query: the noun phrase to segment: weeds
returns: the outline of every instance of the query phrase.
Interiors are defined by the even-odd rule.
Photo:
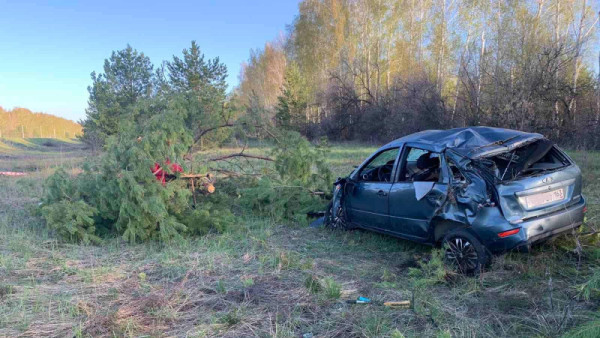
[[[593,296],[597,296],[600,292],[600,268],[594,269],[591,277],[584,283],[578,286],[579,295],[586,300],[590,300]]]
[[[233,326],[241,322],[242,318],[241,320],[240,309],[238,308],[228,311],[228,312],[222,316],[219,320],[220,323],[224,324],[229,327]]]
[[[225,294],[227,292],[224,281],[222,280],[218,280],[216,284],[216,291],[220,293]]]
[[[596,319],[591,321],[573,329],[572,329],[563,335],[563,338],[593,338],[600,337],[600,319]]]
[[[316,294],[321,292],[323,288],[318,278],[312,275],[307,275],[304,284],[308,291],[312,294]]]
[[[331,299],[339,299],[341,296],[341,284],[337,282],[332,278],[328,277],[323,280],[323,293],[326,298]]]
[[[418,290],[437,284],[444,283],[449,273],[446,269],[443,259],[443,252],[440,250],[431,250],[431,257],[427,260],[419,262],[419,268],[409,268],[408,276],[412,277],[412,283],[414,288]]]

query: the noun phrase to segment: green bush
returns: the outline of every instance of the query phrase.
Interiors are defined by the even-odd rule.
[[[96,234],[93,217],[97,213],[97,209],[90,206],[81,200],[73,202],[67,200],[63,200],[44,207],[42,209],[42,213],[49,227],[53,229],[60,236],[72,242],[81,242],[87,244],[91,242],[97,244],[102,241]]]
[[[231,230],[232,226],[238,221],[237,217],[231,212],[228,197],[221,193],[217,192],[216,196],[210,195],[200,197],[195,209],[191,208],[182,213],[180,217],[181,222],[187,226],[187,233],[201,236],[211,232],[215,232],[222,233]]]
[[[326,146],[314,146],[297,132],[287,131],[278,137],[279,141],[271,153],[275,163],[276,175],[266,175],[259,179],[253,181],[245,188],[241,190],[242,199],[241,204],[248,209],[262,215],[277,219],[292,219],[297,221],[306,220],[306,212],[325,209],[330,194],[332,179],[332,174],[326,163],[328,151]]]

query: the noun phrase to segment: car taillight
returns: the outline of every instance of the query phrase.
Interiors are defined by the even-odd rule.
[[[498,232],[498,236],[501,238],[504,238],[518,233],[520,230],[520,228],[515,228],[517,229],[514,229],[506,231],[499,233]]]

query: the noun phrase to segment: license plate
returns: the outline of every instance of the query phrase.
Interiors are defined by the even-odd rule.
[[[565,200],[564,188],[560,188],[555,190],[537,194],[528,196],[525,197],[525,201],[528,209],[530,209],[538,207],[555,202]]]

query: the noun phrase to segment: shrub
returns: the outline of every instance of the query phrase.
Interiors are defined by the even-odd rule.
[[[186,225],[188,234],[197,235],[204,235],[211,232],[215,232],[222,233],[228,231],[236,223],[237,219],[228,208],[228,205],[224,203],[212,202],[207,198],[208,201],[201,201],[195,208],[190,208],[180,216],[181,223]]]
[[[325,145],[314,146],[297,132],[288,131],[277,137],[279,141],[271,153],[275,163],[276,175],[266,175],[250,183],[248,187],[242,190],[242,205],[258,214],[278,219],[291,219],[299,221],[306,219],[306,213],[310,211],[323,210],[327,203],[327,197],[329,197],[332,174],[326,163],[326,158],[328,151]]]
[[[92,242],[98,244],[101,240],[96,234],[93,217],[97,213],[97,209],[90,206],[81,200],[73,202],[68,200],[65,200],[46,206],[42,208],[42,213],[49,227],[56,231],[58,235],[72,242],[82,242],[86,244]]]

